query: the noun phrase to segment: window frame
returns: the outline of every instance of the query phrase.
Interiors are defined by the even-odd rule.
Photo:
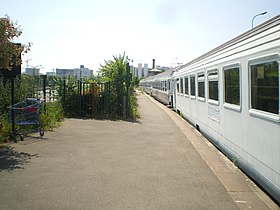
[[[170,86],[171,86],[170,83],[170,79],[168,79],[167,82],[167,91],[171,91]]]
[[[194,74],[190,74],[189,77],[190,87],[189,85],[190,89],[189,91],[190,93],[190,97],[191,99],[195,99],[196,97],[196,75]],[[191,80],[192,76],[194,79],[194,95],[192,95],[192,84]]]
[[[178,78],[180,77],[176,78],[176,94],[180,94],[180,78]]]
[[[213,68],[215,69],[208,70],[207,73],[207,85],[208,93],[207,91],[208,95],[208,103],[214,105],[219,106],[220,102],[220,92],[219,88],[220,84],[219,79],[219,74],[220,76],[218,68]],[[218,100],[212,99],[210,99],[210,90],[209,86],[210,88],[209,82],[214,82],[212,81],[217,81],[218,83]],[[217,72],[217,75],[210,75],[211,73],[215,73],[213,72]]]
[[[242,71],[240,63],[238,62],[239,63],[235,63],[223,66],[223,72],[222,70],[223,76],[223,106],[228,109],[239,112],[241,112],[242,104]],[[231,103],[225,101],[226,93],[225,94],[226,89],[225,80],[225,71],[227,71],[231,69],[236,69],[234,68],[238,68],[239,72],[239,105]]]
[[[252,116],[271,121],[280,123],[280,54],[278,53],[273,53],[275,54],[270,54],[259,57],[253,58],[248,61],[248,86],[249,84],[248,91],[248,104],[249,114]],[[252,108],[252,100],[251,102],[252,97],[251,92],[252,94],[251,75],[251,66],[256,65],[268,63],[270,63],[271,62],[278,62],[278,114],[265,111]]]
[[[183,78],[182,76],[178,78],[181,80],[179,80],[180,82],[180,95],[184,95],[184,76]]]
[[[189,82],[189,77],[190,76],[186,75],[184,77],[184,95],[187,97],[189,97],[190,93]],[[187,94],[186,92],[186,78],[188,82],[187,84],[188,90],[187,88],[188,92]]]
[[[205,86],[206,88],[205,81],[205,73],[204,71],[202,72],[198,72],[197,75],[197,96],[199,101],[205,102],[206,95]],[[199,96],[199,82],[202,82],[203,80],[204,86],[204,97]],[[202,75],[202,79],[201,77]]]

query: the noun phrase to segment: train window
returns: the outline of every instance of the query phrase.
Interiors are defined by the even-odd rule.
[[[214,104],[218,105],[219,97],[218,79],[218,70],[213,70],[215,71],[209,71],[208,74],[208,89],[209,87],[208,91],[210,103],[214,103]]]
[[[240,74],[239,65],[237,64],[238,65],[227,66],[229,67],[224,67],[224,102],[229,104],[240,105]]]
[[[190,94],[191,96],[195,96],[195,91],[196,93],[195,86],[195,75],[191,75],[190,78]]]
[[[262,62],[250,65],[250,72],[251,100],[251,108],[257,110],[275,114],[279,114],[279,65],[278,61],[269,60],[271,61]]]
[[[179,78],[177,78],[176,83],[176,92],[179,93],[179,88],[180,90],[179,85]]]
[[[198,96],[200,99],[204,99],[205,97],[205,84],[204,73],[202,74],[198,74],[197,81],[198,79],[198,88],[197,86],[198,90]]]
[[[188,77],[187,75],[184,79],[185,83],[185,87],[184,85],[185,91],[185,95],[189,95],[189,86]]]
[[[180,78],[180,93],[183,94],[183,78]]]
[[[170,91],[170,80],[168,80],[167,83],[167,90]]]

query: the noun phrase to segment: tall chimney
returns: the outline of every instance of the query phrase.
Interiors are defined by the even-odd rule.
[[[155,69],[155,59],[153,59],[152,62],[152,69]]]

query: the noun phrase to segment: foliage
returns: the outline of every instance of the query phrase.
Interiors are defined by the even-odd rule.
[[[12,131],[12,127],[8,120],[8,113],[9,109],[8,108],[11,104],[11,84],[9,79],[5,83],[0,76],[0,142],[5,142],[12,139],[11,133]],[[15,86],[14,97],[14,103],[20,102],[29,97],[33,98],[38,96],[38,92],[40,93],[42,89],[42,78],[37,76],[23,75],[19,75],[14,81]],[[55,101],[47,102],[45,107],[47,107],[43,111],[41,115],[41,122],[44,130],[52,129],[58,125],[58,121],[63,118],[63,112],[62,107],[60,103],[61,99],[57,98],[56,97]],[[55,86],[59,86],[61,83],[61,79],[54,77],[56,78],[49,78],[48,82]]]
[[[110,81],[111,83],[110,91],[109,114],[116,117],[120,117],[122,116],[123,106],[123,96],[125,92],[125,76],[126,64],[125,55],[121,56],[121,55],[117,56],[113,56],[113,60],[111,60],[105,61],[105,65],[103,66],[101,65],[100,73],[104,80]]]
[[[138,87],[139,85],[140,80],[139,79],[138,77],[133,77],[132,80],[133,86]]]
[[[126,88],[127,83],[131,88],[131,83],[130,85],[127,77],[126,66],[128,62],[128,58],[124,54],[117,56],[113,56],[113,60],[111,60],[105,61],[105,65],[101,65],[100,72],[102,79],[106,81],[110,81],[111,86],[110,87],[109,113],[112,117],[116,117],[118,118],[122,117],[123,113],[124,103],[124,96],[129,97],[128,99],[125,99],[129,101],[127,111],[128,109],[128,117],[133,117],[134,115],[132,113],[134,109],[132,104],[131,104],[134,100],[130,98],[131,95],[132,97],[133,87],[132,89],[128,87],[128,91]]]
[[[10,123],[9,125],[7,118],[8,120],[8,114],[7,112],[5,113],[0,115],[0,143],[4,142],[8,142],[8,141],[12,140],[12,136],[11,135],[12,131],[12,127]]]
[[[69,75],[67,78],[63,79],[60,76],[59,81],[57,84],[59,85],[58,91],[59,99],[60,100],[63,107],[63,111],[65,116],[68,117],[76,117],[79,113],[75,112],[77,111],[78,104],[79,102],[78,98],[79,98],[78,88],[78,84],[74,77]]]
[[[8,83],[4,84],[3,80],[0,76],[0,115],[3,115],[6,111],[7,113],[7,108],[10,104],[11,99],[11,95],[10,84]]]
[[[19,75],[14,81],[15,86],[14,97],[14,103],[16,103],[22,101],[26,98],[30,97],[34,97],[35,91],[41,84],[40,83],[40,78],[35,76],[25,75]],[[2,77],[0,77],[0,114],[2,114],[7,111],[7,107],[11,105],[11,85],[10,80],[4,82]]]
[[[40,119],[41,127],[45,130],[52,130],[59,125],[59,120],[60,122],[63,118],[63,110],[60,102],[59,101],[55,101],[53,102],[47,102],[46,101],[45,106],[41,114],[40,115]]]
[[[0,18],[0,69],[4,69],[11,70],[13,65],[20,65],[21,63],[21,59],[20,55],[22,52],[27,53],[28,49],[29,51],[32,43],[29,43],[25,45],[18,45],[13,43],[12,41],[15,37],[19,37],[22,33],[22,29],[20,27],[17,22],[13,22],[9,17],[10,16],[6,16],[2,18]]]
[[[80,117],[84,107],[86,108],[96,109],[94,113],[104,114],[109,117],[118,119],[124,117],[124,108],[126,111],[126,117],[134,119],[138,117],[136,97],[133,88],[137,80],[130,81],[130,74],[127,74],[127,57],[119,55],[120,56],[114,56],[112,60],[105,61],[105,65],[100,68],[100,76],[95,79],[98,83],[83,83],[70,76],[63,78],[55,76],[51,76],[47,77],[46,83],[50,89],[50,87],[54,88],[54,93],[51,93],[55,96],[52,102],[45,103],[45,107],[40,116],[40,123],[44,130],[51,130],[59,124],[58,122],[65,116],[70,117]],[[33,98],[42,97],[42,83],[43,79],[39,76],[20,75],[14,80],[14,103],[20,102],[29,97]],[[8,108],[11,104],[11,80],[3,81],[0,76],[0,142],[5,142],[12,139],[11,136],[12,127],[8,120]],[[82,100],[84,102],[95,103],[81,105]]]
[[[129,116],[131,119],[135,119],[140,117],[140,115],[137,108],[138,108],[137,99],[134,92],[133,93],[129,98],[130,102],[129,100]]]

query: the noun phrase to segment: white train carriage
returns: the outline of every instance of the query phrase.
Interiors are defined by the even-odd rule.
[[[151,95],[152,87],[153,76],[150,76],[144,79],[140,80],[139,85],[143,91],[150,95]]]
[[[255,180],[280,203],[280,104],[279,97],[280,93],[279,88],[280,79],[279,75],[280,53],[280,15],[224,44],[188,63],[174,73],[174,79],[176,82],[176,99],[175,108],[202,133],[227,155],[235,160],[239,167]]]
[[[154,76],[151,76],[140,81],[140,85],[145,92],[149,94],[155,98],[159,101],[166,105],[168,105],[172,106],[172,104],[173,98],[172,100],[174,90],[171,81],[171,76],[173,73],[173,69],[170,69]]]

